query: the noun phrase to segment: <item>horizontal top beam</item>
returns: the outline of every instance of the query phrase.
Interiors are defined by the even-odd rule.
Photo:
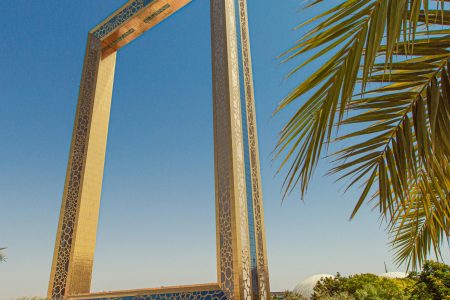
[[[106,56],[116,51],[138,37],[146,31],[160,23],[193,0],[131,0],[124,5],[101,23],[91,30],[90,33],[102,41],[103,56]]]

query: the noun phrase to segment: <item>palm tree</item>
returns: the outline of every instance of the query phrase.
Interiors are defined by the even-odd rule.
[[[450,12],[445,0],[342,0],[339,4],[301,25],[315,26],[282,56],[284,61],[297,62],[300,55],[309,55],[307,60],[299,63],[288,75],[295,74],[306,65],[318,60],[326,59],[309,78],[298,84],[278,106],[277,112],[293,106],[299,107],[282,130],[275,152],[275,157],[280,159],[280,170],[286,169],[286,177],[283,187],[286,196],[298,187],[303,199],[319,159],[326,154],[334,158],[329,173],[339,175],[338,180],[346,180],[346,188],[361,185],[361,194],[351,215],[352,219],[364,203],[372,202],[386,223],[397,263],[415,269],[421,265],[426,257],[433,253],[440,257],[442,244],[448,241],[450,229],[449,221],[450,211]],[[308,7],[316,6],[324,0],[314,0]],[[336,151],[327,153],[331,143]]]
[[[6,261],[6,255],[4,255],[3,250],[7,249],[5,248],[0,248],[0,262],[2,262]]]

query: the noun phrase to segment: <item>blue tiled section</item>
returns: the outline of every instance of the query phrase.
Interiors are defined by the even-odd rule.
[[[145,295],[135,296],[126,296],[118,297],[90,299],[85,299],[88,300],[147,300],[225,300],[227,299],[223,291],[219,290],[213,291],[189,292],[170,293],[164,294]]]
[[[99,39],[101,39],[106,36],[120,26],[130,19],[139,11],[146,6],[156,1],[157,0],[136,0],[124,8],[113,17],[106,23],[104,24],[92,34]]]
[[[245,168],[246,190],[248,214],[248,222],[250,246],[250,262],[252,281],[252,286],[254,295],[257,295],[258,291],[257,260],[256,249],[256,239],[254,219],[254,214],[251,170],[249,145],[248,128],[247,121],[246,100],[243,59],[242,54],[242,41],[240,23],[239,4],[239,0],[235,0],[236,20],[237,43],[239,66],[240,90],[242,123],[243,135],[244,157]]]

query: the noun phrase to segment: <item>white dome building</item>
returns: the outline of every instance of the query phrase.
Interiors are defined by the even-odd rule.
[[[403,272],[389,272],[378,275],[381,277],[394,279],[397,278],[405,278],[409,275],[407,273]]]
[[[309,277],[305,279],[298,284],[297,284],[293,290],[293,292],[302,296],[308,299],[312,296],[315,285],[323,278],[334,278],[335,276],[328,274],[318,274]]]

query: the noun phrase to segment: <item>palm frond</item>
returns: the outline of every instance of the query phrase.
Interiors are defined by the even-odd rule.
[[[274,156],[284,156],[279,171],[290,163],[284,186],[285,195],[300,185],[301,196],[305,195],[309,182],[322,153],[323,147],[331,142],[346,146],[333,153],[335,166],[330,170],[330,174],[340,174],[339,178],[348,180],[347,188],[362,184],[362,191],[351,217],[355,215],[363,204],[371,200],[375,201],[384,220],[388,222],[391,233],[398,232],[393,245],[397,252],[397,263],[407,262],[414,268],[418,267],[430,252],[428,248],[431,244],[437,254],[444,236],[449,237],[448,222],[450,215],[450,166],[450,63],[450,28],[436,27],[435,24],[450,24],[450,14],[444,8],[442,0],[440,9],[430,10],[429,0],[373,0],[359,1],[347,0],[314,19],[324,19],[285,54],[285,58],[289,61],[310,50],[316,50],[309,60],[294,69],[293,74],[307,64],[328,53],[331,57],[328,61],[283,100],[277,110],[283,109],[311,91],[312,95],[302,105],[283,129]],[[408,226],[418,225],[422,231],[406,234]],[[344,125],[349,133],[342,134],[337,130]],[[361,93],[355,94],[356,84],[361,85]],[[411,210],[421,217],[411,218]],[[336,133],[336,139],[330,139]]]
[[[289,75],[294,74],[307,64],[316,60],[328,52],[335,54],[305,81],[300,84],[281,102],[276,111],[282,110],[310,91],[314,91],[313,95],[302,106],[282,130],[275,152],[275,158],[284,155],[279,171],[289,162],[291,163],[284,185],[285,196],[299,183],[302,197],[306,194],[308,184],[322,152],[324,143],[330,142],[335,122],[339,125],[348,109],[359,75],[363,76],[360,82],[363,89],[370,80],[371,70],[380,51],[384,51],[386,64],[391,61],[395,51],[399,52],[398,43],[401,39],[404,43],[402,51],[408,53],[412,51],[411,42],[415,36],[419,20],[421,1],[397,0],[348,0],[301,25],[323,19],[316,27],[301,38],[296,45],[282,55],[285,61],[290,61],[309,51],[317,51],[310,59],[293,69]],[[382,50],[382,41],[386,33],[386,44]],[[314,5],[322,1],[315,1],[310,5]],[[407,22],[411,26],[404,26]]]
[[[7,249],[5,248],[0,248],[0,262],[2,262],[6,261],[6,256],[3,252],[3,250]]]
[[[441,257],[441,249],[437,246],[448,240],[450,225],[447,218],[442,219],[439,212],[439,207],[447,204],[450,199],[449,195],[443,199],[439,198],[439,192],[430,193],[430,186],[432,190],[439,189],[439,187],[433,187],[434,182],[431,178],[427,178],[426,172],[420,172],[417,181],[410,181],[408,187],[410,194],[406,203],[397,206],[394,215],[389,232],[391,236],[391,242],[392,246],[396,251],[396,255],[395,259],[398,264],[406,263],[409,268],[416,269],[423,264],[425,258],[434,253],[439,261]]]
[[[450,127],[450,94],[446,91],[450,84],[448,77],[448,57],[428,55],[419,59],[410,59],[399,62],[392,63],[388,75],[381,71],[375,71],[368,79],[373,82],[384,83],[382,87],[365,92],[366,97],[353,99],[348,109],[357,113],[343,120],[341,124],[362,128],[337,138],[340,141],[357,138],[365,141],[353,144],[335,153],[337,166],[330,171],[331,174],[344,172],[341,178],[353,177],[349,187],[358,182],[369,172],[373,180],[368,181],[352,215],[352,218],[367,199],[374,184],[378,181],[380,209],[383,215],[392,214],[391,208],[394,202],[404,201],[408,196],[408,180],[417,176],[419,168],[425,170],[429,176],[436,179],[442,189],[449,190],[450,178],[445,176],[448,168],[442,161],[448,161],[450,154],[448,131]],[[450,211],[445,206],[442,211],[443,216],[450,216]]]

